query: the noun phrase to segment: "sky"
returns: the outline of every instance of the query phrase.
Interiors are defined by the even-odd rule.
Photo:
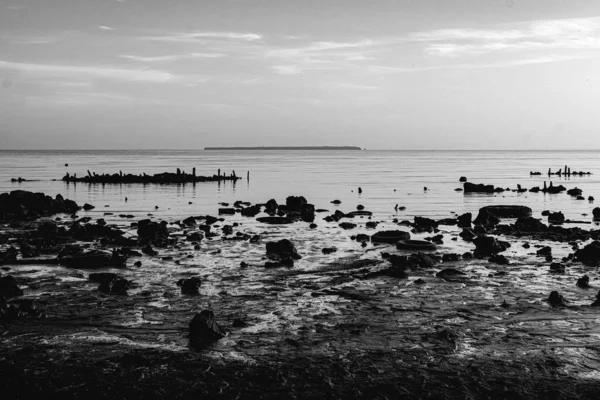
[[[370,149],[600,149],[600,2],[596,0],[137,0],[1,0],[0,5],[0,149],[201,149],[207,146],[269,146],[350,145]]]

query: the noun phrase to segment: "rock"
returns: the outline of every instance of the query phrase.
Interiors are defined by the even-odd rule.
[[[545,246],[537,251],[536,254],[539,256],[546,256],[551,255],[552,249],[551,247],[547,246]]]
[[[207,215],[204,217],[206,225],[211,225],[215,223],[220,220],[218,218],[210,215]]]
[[[543,232],[548,230],[548,226],[543,223],[539,220],[532,217],[519,217],[513,226],[519,231],[524,232]]]
[[[204,239],[204,235],[202,233],[198,232],[193,232],[186,236],[186,240],[189,241],[194,241],[198,242],[203,240]]]
[[[600,242],[596,240],[587,245],[582,249],[577,250],[574,255],[576,259],[580,261],[584,264],[588,266],[600,266]]]
[[[103,284],[112,282],[121,277],[117,275],[118,274],[102,272],[104,273],[93,273],[89,274],[88,279],[95,282]]]
[[[292,211],[301,212],[304,206],[308,204],[307,200],[302,196],[288,196],[286,199],[286,205],[289,211]]]
[[[189,325],[189,337],[191,346],[195,348],[201,348],[211,343],[220,339],[226,335],[225,330],[216,323],[213,311],[208,310],[203,310],[202,312],[195,315]]]
[[[457,225],[457,219],[453,218],[445,218],[437,221],[437,225],[443,225],[452,226]]]
[[[578,200],[585,200],[584,196],[580,195],[579,195],[575,198]]]
[[[469,182],[465,182],[463,187],[465,195],[467,193],[494,193],[494,185],[474,184]]]
[[[489,212],[495,216],[499,218],[514,218],[527,217],[531,216],[532,212],[531,208],[525,206],[517,205],[492,205],[483,207],[478,211],[481,213],[483,209]]]
[[[95,207],[87,203],[85,203],[83,207],[84,210],[87,211],[94,209]]]
[[[0,277],[0,297],[8,298],[15,297],[23,295],[23,290],[19,288],[13,276],[8,275],[6,276]]]
[[[483,256],[496,254],[506,250],[509,246],[509,244],[505,242],[500,241],[495,238],[481,235],[472,240],[476,247],[475,252],[478,255]]]
[[[595,207],[592,212],[593,214],[593,218],[596,220],[600,219],[600,209],[599,207]]]
[[[334,204],[338,205],[341,204],[341,201],[336,199],[337,200],[334,200],[329,203]]]
[[[409,240],[411,235],[407,232],[399,230],[389,230],[387,231],[379,231],[375,233],[375,234],[371,236],[371,241],[375,243],[395,243],[401,240]],[[358,236],[357,239],[358,241]]]
[[[242,208],[240,212],[242,216],[250,217],[254,217],[255,216],[261,212],[261,208],[258,204],[253,206],[249,206],[249,207]]]
[[[552,306],[565,306],[566,301],[565,298],[556,291],[552,291],[549,296],[548,301]]]
[[[247,327],[248,325],[246,322],[239,318],[234,318],[233,323],[232,321],[232,326],[238,328]]]
[[[483,207],[479,211],[477,218],[473,222],[474,224],[479,225],[486,227],[492,227],[496,225],[500,222],[500,219],[491,212],[489,208]]]
[[[313,223],[312,222],[309,226],[310,229],[314,229],[317,228],[317,224]]]
[[[352,229],[356,228],[357,225],[353,223],[347,222],[343,222],[339,224],[339,228],[340,227],[346,230]]]
[[[443,278],[443,279],[447,278],[451,278],[459,276],[463,276],[466,274],[454,268],[446,268],[448,269],[443,269],[443,270],[436,273],[436,277]]]
[[[437,263],[437,259],[429,255],[422,253],[414,253],[408,256],[404,255],[392,254],[389,258],[390,263],[394,266],[413,270],[425,268],[431,268]]]
[[[460,234],[458,235],[466,241],[471,241],[477,237],[477,234],[470,228],[464,228]]]
[[[453,262],[460,261],[461,259],[461,255],[454,253],[445,253],[447,254],[443,254],[442,259],[443,262]]]
[[[18,252],[15,248],[11,246],[4,251],[0,251],[0,265],[4,264],[15,263],[17,262],[17,258]]]
[[[148,245],[144,247],[141,249],[144,254],[151,256],[155,256],[159,253],[156,251],[148,244]]]
[[[292,242],[287,239],[283,239],[277,242],[266,242],[266,249],[267,253],[275,254],[281,256],[287,256],[293,259],[299,259],[301,258]]]
[[[582,195],[582,190],[575,187],[575,188],[567,190],[567,194],[571,196],[578,196]]]
[[[558,224],[564,223],[565,219],[565,217],[562,212],[558,211],[560,212],[550,212],[548,215],[548,222]]]
[[[564,273],[565,271],[565,266],[559,263],[551,263],[550,267],[550,271],[554,273]]]
[[[400,250],[409,250],[414,251],[418,250],[425,251],[434,251],[438,248],[435,244],[428,241],[422,240],[401,240],[396,243],[396,248]]]
[[[379,222],[374,221],[370,221],[365,224],[366,228],[373,229],[374,229],[378,226]]]
[[[121,277],[117,277],[117,278],[111,281],[104,282],[99,285],[98,290],[105,293],[114,294],[122,294],[120,295],[126,294],[128,288],[130,283],[129,281]]]
[[[457,217],[457,223],[458,227],[467,228],[467,227],[471,227],[472,215],[471,213],[466,213]]]
[[[326,247],[322,249],[322,253],[325,254],[330,254],[336,252],[337,252],[337,248],[333,246],[331,247]]]
[[[193,277],[188,279],[181,279],[177,282],[177,286],[181,286],[181,293],[187,295],[199,295],[199,289],[201,285],[201,280],[197,277]]]
[[[161,241],[165,239],[169,236],[169,233],[166,225],[161,223],[154,222],[149,219],[139,220],[138,223],[137,233],[141,242],[150,242]]]
[[[358,241],[359,242],[366,242],[370,241],[370,237],[369,235],[360,233],[361,234],[357,234],[354,240]]]
[[[589,196],[588,199],[588,201],[592,202],[593,200],[594,202],[594,197],[593,196]]]
[[[438,226],[438,223],[434,220],[429,218],[416,216],[414,218],[414,222],[417,226],[426,228],[428,227],[432,227],[434,228]]]
[[[230,225],[225,225],[222,227],[222,231],[224,235],[231,235],[233,232],[233,227]]]
[[[590,279],[588,275],[585,275],[580,278],[577,281],[576,285],[581,288],[586,288],[586,289],[590,287],[589,282]]]
[[[182,223],[188,226],[196,226],[197,224],[196,219],[192,217],[189,217],[183,220],[182,219]]]
[[[218,210],[218,214],[221,215],[234,215],[236,210],[234,209],[236,208],[219,208]]]
[[[342,217],[351,218],[353,218],[359,216],[361,217],[366,216],[372,216],[372,212],[364,210],[360,210],[356,211],[353,211],[346,214],[344,215],[343,213]],[[338,211],[335,212],[338,213]]]
[[[508,259],[504,256],[503,255],[495,254],[490,257],[488,261],[492,263],[495,263],[501,265],[508,265],[509,263]]]
[[[142,265],[141,261],[136,261],[134,264],[135,267],[141,267]]]
[[[590,305],[596,307],[600,307],[600,290],[597,295],[596,300]]]
[[[473,254],[470,252],[466,252],[462,254],[462,259],[465,260],[469,260],[473,259]]]
[[[358,209],[356,210],[360,210],[358,211],[364,210],[365,207],[364,206],[359,204],[356,208]]]
[[[462,183],[467,182],[467,178],[465,176],[461,176],[459,179],[459,183],[460,182]]]
[[[268,217],[263,217],[257,218],[257,221],[262,223],[269,224],[290,224],[294,222],[291,218],[285,217],[278,217],[270,216]]]

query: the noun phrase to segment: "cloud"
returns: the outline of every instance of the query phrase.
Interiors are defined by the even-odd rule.
[[[425,53],[433,56],[452,57],[467,55],[475,55],[503,51],[529,51],[559,49],[571,50],[594,49],[600,48],[600,17],[586,18],[530,21],[519,25],[525,25],[520,29],[471,29],[467,28],[438,30],[412,33],[406,39],[413,42],[425,42]]]
[[[97,29],[108,31],[113,31],[116,29],[105,25],[101,25],[97,27],[99,28]]]
[[[159,56],[147,56],[125,55],[120,55],[119,57],[135,61],[146,62],[162,62],[179,60],[184,59],[207,58],[218,58],[225,57],[225,54],[221,53],[200,53],[192,52],[194,53],[178,54]]]
[[[0,69],[14,70],[23,73],[41,76],[59,76],[69,78],[109,79],[139,82],[148,82],[161,83],[176,80],[176,77],[170,73],[165,71],[145,69],[127,69],[111,67],[92,66],[56,65],[25,63],[12,62],[0,60]]]
[[[179,42],[183,43],[196,42],[205,39],[251,41],[257,41],[262,39],[262,35],[254,33],[221,32],[175,32],[157,36],[149,36],[142,38],[146,40],[169,42]]]
[[[297,67],[299,66],[291,65],[278,65],[274,66],[271,66],[270,69],[271,69],[276,73],[282,75],[297,75],[302,73],[304,69]]]
[[[536,57],[517,59],[492,63],[475,63],[449,64],[418,67],[399,67],[379,65],[369,65],[367,71],[377,75],[410,72],[421,72],[441,70],[464,69],[487,69],[513,67],[540,64],[562,62],[585,59],[596,58],[594,55],[581,55],[555,55]]]

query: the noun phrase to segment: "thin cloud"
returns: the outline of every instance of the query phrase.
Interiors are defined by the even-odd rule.
[[[368,72],[379,75],[410,72],[421,72],[441,70],[464,69],[488,69],[514,67],[539,64],[562,62],[585,59],[598,58],[591,55],[579,55],[563,56],[554,55],[520,59],[511,60],[503,62],[489,63],[474,63],[452,64],[418,67],[398,67],[378,65],[372,65],[368,66]]]
[[[101,25],[97,27],[99,28],[97,29],[108,31],[113,31],[116,29],[105,25]]]
[[[10,62],[0,60],[0,69],[14,70],[23,73],[41,76],[60,76],[70,78],[84,78],[109,79],[129,81],[162,83],[175,80],[177,78],[170,73],[165,71],[144,69],[127,69],[111,67],[89,66],[56,65]]]
[[[257,41],[262,39],[262,35],[255,33],[220,32],[175,32],[157,36],[147,36],[142,38],[146,40],[169,42],[174,42],[187,43],[213,39],[247,41]]]
[[[208,58],[221,58],[226,56],[222,53],[195,53],[177,54],[168,55],[160,56],[147,56],[125,55],[120,55],[119,57],[135,61],[144,62],[164,62],[185,59]]]

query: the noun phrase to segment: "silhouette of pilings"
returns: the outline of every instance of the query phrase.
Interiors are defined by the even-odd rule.
[[[549,176],[555,175],[558,176],[563,176],[568,177],[572,175],[575,176],[591,175],[591,172],[577,171],[571,171],[571,168],[566,165],[562,168],[558,169],[558,171],[552,172],[552,168],[549,168],[547,174]],[[530,176],[535,175],[541,175],[541,173],[539,172],[530,171]]]
[[[177,167],[176,173],[171,173],[167,172],[151,175],[144,173],[140,175],[130,174],[125,174],[121,171],[114,174],[98,174],[87,171],[87,176],[77,178],[77,174],[71,175],[68,172],[61,180],[70,183],[86,183],[109,184],[136,183],[149,184],[147,183],[166,184],[176,184],[185,183],[235,181],[243,178],[237,177],[234,170],[230,175],[221,174],[220,168],[217,175],[207,176],[197,176],[195,167],[190,175]]]

